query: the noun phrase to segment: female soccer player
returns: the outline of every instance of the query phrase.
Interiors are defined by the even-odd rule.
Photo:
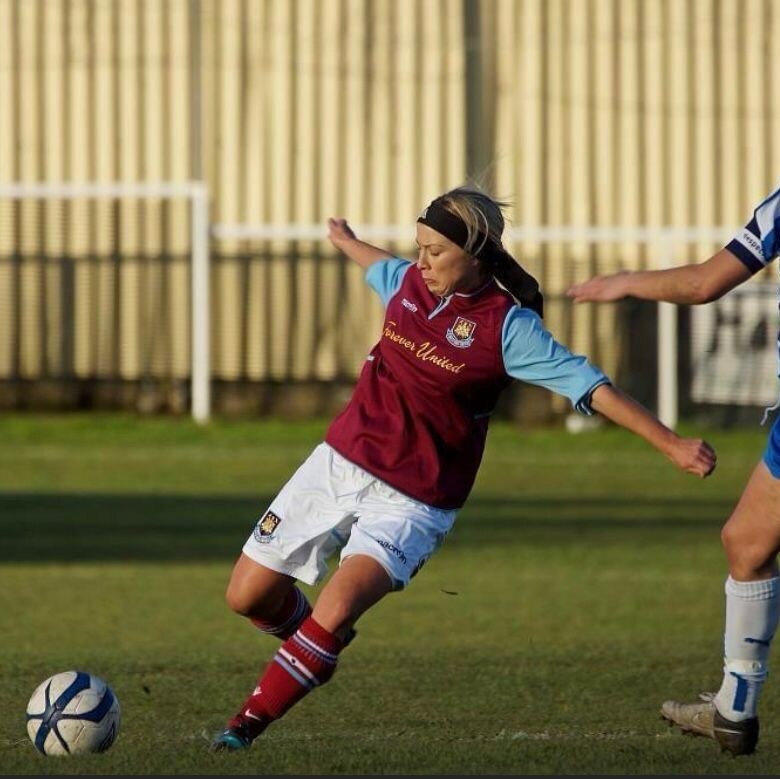
[[[768,443],[761,460],[755,467],[736,507],[722,529],[721,539],[728,559],[729,573],[725,586],[726,598],[723,681],[717,694],[703,693],[700,702],[687,704],[669,700],[662,704],[662,716],[685,731],[715,739],[723,750],[735,755],[753,753],[758,740],[759,727],[757,704],[766,675],[770,645],[778,624],[780,612],[780,581],[776,559],[780,546],[780,420],[779,416],[770,430]],[[698,264],[659,271],[625,272],[594,278],[571,287],[567,294],[576,301],[614,301],[627,296],[683,304],[699,304],[716,300],[763,268],[780,253],[780,192],[779,188],[756,207],[752,218],[737,236],[713,256]]]
[[[213,750],[242,750],[304,695],[332,678],[341,649],[352,639],[357,618],[391,591],[403,589],[445,538],[471,489],[481,460],[489,420],[501,391],[516,379],[544,386],[569,398],[576,409],[587,415],[596,411],[645,438],[682,470],[704,478],[715,468],[715,454],[705,441],[679,438],[632,399],[616,390],[602,372],[555,341],[542,324],[542,297],[537,284],[502,247],[503,218],[499,204],[479,191],[460,187],[435,199],[417,220],[417,263],[393,257],[388,252],[358,240],[344,219],[329,219],[329,238],[336,247],[366,270],[366,280],[384,302],[386,315],[380,338],[368,357],[350,402],[329,428],[325,438],[282,489],[257,524],[235,566],[226,597],[231,608],[283,642],[251,694],[212,745]],[[324,576],[326,558],[341,546],[340,565],[320,593],[313,610],[295,580],[313,584]]]

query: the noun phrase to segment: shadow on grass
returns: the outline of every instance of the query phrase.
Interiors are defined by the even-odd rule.
[[[103,494],[69,494],[1,493],[0,498],[0,562],[151,561],[218,561],[235,559],[254,524],[270,502],[271,496],[257,497]],[[550,498],[517,501],[474,497],[462,511],[448,545],[475,544],[486,546],[512,541],[527,544],[560,544],[612,539],[619,543],[666,539],[686,533],[712,535],[727,517],[733,504],[727,501],[671,498],[639,499],[633,497],[605,499]]]

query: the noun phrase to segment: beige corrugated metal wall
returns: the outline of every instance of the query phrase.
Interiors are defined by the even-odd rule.
[[[212,194],[212,219],[224,223],[316,223],[340,213],[357,223],[409,223],[432,195],[479,174],[513,202],[513,224],[642,225],[737,224],[780,172],[780,145],[773,141],[780,123],[780,86],[770,42],[780,40],[780,6],[773,0],[102,0],[0,0],[0,180],[206,180]],[[185,377],[188,372],[188,219],[185,202],[0,204],[0,377]],[[379,308],[368,299],[357,269],[346,267],[324,242],[213,242],[214,376],[223,379],[323,379],[354,373],[377,331]],[[640,246],[520,245],[515,251],[541,278],[551,301],[573,275],[653,261]],[[556,334],[613,369],[616,352],[612,313],[551,303],[548,322]],[[695,246],[688,260],[714,248]]]

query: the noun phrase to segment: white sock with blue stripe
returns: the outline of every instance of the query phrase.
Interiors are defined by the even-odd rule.
[[[780,616],[780,576],[767,580],[739,582],[729,576],[725,584],[726,600],[726,628],[724,638],[724,675],[722,684],[714,702],[721,715],[730,721],[742,721],[756,716],[759,696],[768,671],[768,657],[771,644]]]

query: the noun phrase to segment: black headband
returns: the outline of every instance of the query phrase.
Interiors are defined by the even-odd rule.
[[[467,247],[468,239],[468,228],[464,221],[457,215],[446,208],[441,199],[437,198],[423,211],[417,221],[433,229],[477,258],[484,261],[490,266],[495,265],[507,252],[491,238],[481,231],[476,232],[476,250],[469,251]]]
[[[476,232],[476,249],[467,249],[468,237],[468,229],[464,221],[457,215],[446,208],[441,198],[437,198],[422,212],[417,221],[436,231],[484,263],[488,269],[510,292],[523,305],[537,312],[541,318],[543,314],[543,299],[537,280],[523,269],[507,251],[497,242],[481,231]]]

